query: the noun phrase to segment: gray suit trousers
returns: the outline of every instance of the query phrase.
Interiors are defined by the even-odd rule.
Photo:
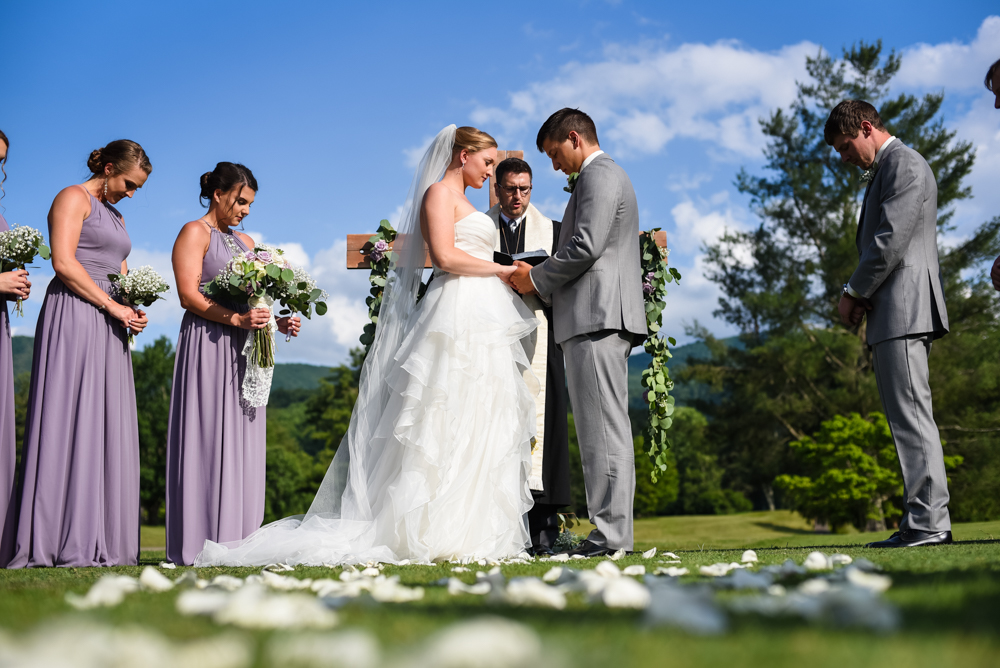
[[[873,360],[877,384],[884,411],[892,433],[903,475],[905,508],[900,527],[932,532],[951,530],[950,516],[948,509],[949,496],[941,441],[932,411],[932,398],[929,383],[928,355],[931,347],[932,334],[925,334],[889,339],[873,345]]]
[[[631,348],[631,334],[615,329],[573,336],[561,345],[565,356],[568,387],[577,433],[585,479],[588,510],[591,521],[596,527],[587,538],[594,543],[612,549],[633,549],[633,525],[632,518],[635,483],[634,453],[628,412],[627,361]]]

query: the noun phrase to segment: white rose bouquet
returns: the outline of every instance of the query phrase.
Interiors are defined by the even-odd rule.
[[[164,282],[164,278],[150,266],[146,265],[135,269],[129,269],[127,274],[108,274],[109,280],[116,285],[116,292],[124,302],[132,306],[149,306],[159,299],[164,299],[160,295],[170,290],[170,286]],[[133,334],[129,330],[129,345],[134,344]]]
[[[24,270],[28,264],[32,263],[36,256],[41,256],[43,260],[50,260],[50,249],[45,245],[43,235],[36,229],[25,226],[16,226],[11,229],[0,233],[0,271],[7,272],[18,269]],[[16,302],[15,311],[19,316],[23,316],[22,298],[18,298]]]

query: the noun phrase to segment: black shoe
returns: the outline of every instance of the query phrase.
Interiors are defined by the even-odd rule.
[[[549,547],[544,545],[531,546],[530,552],[533,556],[538,557],[549,557],[554,556],[555,552]]]
[[[932,532],[910,529],[905,529],[894,533],[886,540],[869,543],[865,547],[876,548],[887,548],[910,547],[949,544],[953,543],[951,531]]]
[[[580,546],[568,552],[571,557],[578,555],[587,558],[604,556],[614,554],[615,550],[602,546],[596,544],[586,539]]]

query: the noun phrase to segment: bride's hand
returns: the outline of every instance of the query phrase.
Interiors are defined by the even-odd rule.
[[[515,265],[504,266],[506,265],[498,265],[500,269],[496,272],[496,276],[509,285],[510,285],[510,278],[513,274],[516,269]]]

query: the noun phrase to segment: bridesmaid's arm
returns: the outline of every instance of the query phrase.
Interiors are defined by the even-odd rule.
[[[92,280],[75,256],[82,228],[83,221],[90,213],[90,198],[78,187],[72,186],[63,190],[56,196],[48,216],[52,265],[57,276],[71,291],[121,322],[122,326],[127,327],[137,318],[136,312],[131,308],[116,302]]]
[[[211,234],[202,222],[195,221],[184,225],[173,247],[172,261],[179,299],[183,308],[208,320],[245,329],[261,329],[269,322],[269,315],[266,309],[253,309],[243,315],[218,304],[200,292],[203,260],[208,250]],[[240,237],[248,239],[245,234]],[[254,247],[251,240],[250,247]]]

